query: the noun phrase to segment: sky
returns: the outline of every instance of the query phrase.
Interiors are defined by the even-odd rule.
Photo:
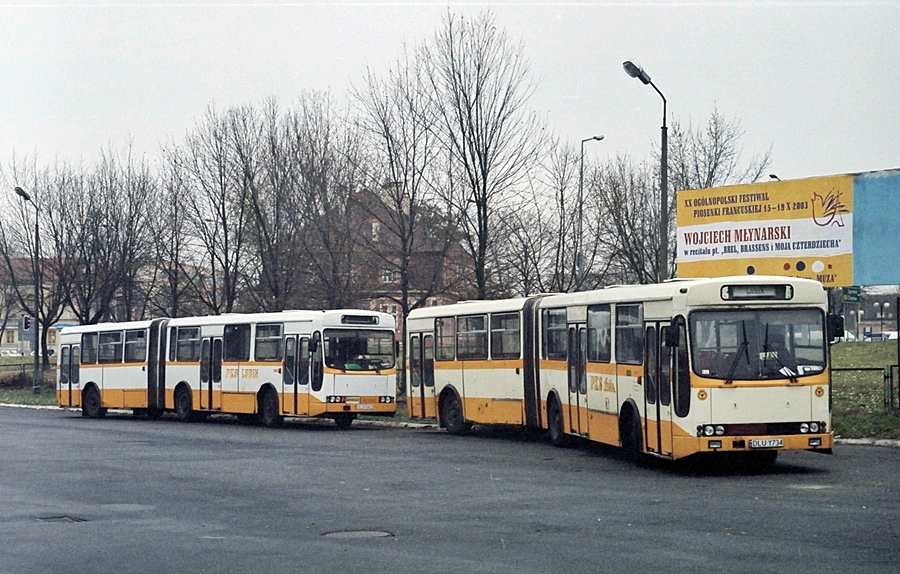
[[[498,27],[521,44],[537,86],[530,105],[562,139],[577,146],[582,139],[604,134],[605,140],[584,144],[587,160],[604,161],[621,155],[648,161],[661,136],[662,101],[657,92],[623,72],[625,59],[639,62],[668,100],[668,123],[704,125],[714,110],[742,125],[744,159],[771,149],[771,172],[784,179],[900,168],[900,2],[464,2],[327,2],[230,0],[29,2],[0,0],[0,167],[14,158],[34,157],[41,166],[61,161],[91,164],[105,151],[131,149],[154,162],[166,142],[179,142],[210,106],[258,105],[272,95],[288,107],[306,90],[327,90],[343,103],[351,86],[362,87],[367,70],[384,74],[405,49],[431,39],[448,10],[472,16],[489,9]]]

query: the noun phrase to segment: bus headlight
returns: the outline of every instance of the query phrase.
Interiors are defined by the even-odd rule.
[[[816,422],[811,422],[809,425],[809,431],[812,433],[818,433],[819,431],[819,424]]]
[[[719,425],[715,427],[715,433],[717,436],[721,436],[725,434],[725,430],[724,426],[720,425]]]
[[[703,427],[703,434],[706,436],[712,436],[715,434],[715,430],[713,426],[711,425],[707,425]]]
[[[800,424],[800,432],[804,434],[808,433],[810,430],[810,426],[809,424],[804,422]]]

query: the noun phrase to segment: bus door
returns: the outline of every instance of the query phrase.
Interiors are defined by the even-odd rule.
[[[673,433],[671,401],[672,393],[671,387],[672,381],[672,348],[666,345],[665,335],[668,323],[646,323],[645,329],[644,378],[646,429],[645,443],[648,451],[663,455],[672,455]]]
[[[434,381],[434,339],[432,334],[413,334],[410,339],[410,366],[409,409],[410,416],[420,418],[437,418]]]
[[[222,384],[222,353],[223,345],[221,337],[207,337],[202,339],[201,348],[200,375],[200,408],[208,410],[221,410]]]
[[[589,422],[588,417],[586,368],[585,362],[586,352],[586,328],[584,323],[574,326],[570,326],[568,330],[568,378],[569,400],[569,420],[572,433],[584,436],[588,435]]]
[[[58,399],[61,406],[74,407],[80,406],[80,345],[66,345],[61,348],[60,355],[59,391],[60,395]]]
[[[283,399],[282,410],[283,414],[302,415],[308,414],[309,408],[309,337],[288,336],[285,340],[285,352],[283,370],[282,393]]]

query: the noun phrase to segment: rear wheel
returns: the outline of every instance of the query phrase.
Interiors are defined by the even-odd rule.
[[[175,413],[178,420],[184,422],[188,422],[193,420],[192,396],[190,389],[187,385],[182,385],[176,389],[174,397],[175,409]]]
[[[564,429],[564,421],[561,408],[559,402],[556,398],[552,398],[549,403],[548,408],[548,422],[551,444],[558,447],[566,447],[569,443],[569,438]]]
[[[447,394],[441,402],[440,407],[440,419],[443,424],[449,433],[455,435],[462,434],[469,430],[469,425],[465,422],[459,397],[453,392]]]
[[[107,409],[102,407],[102,403],[99,391],[96,386],[90,385],[85,390],[82,399],[82,415],[89,418],[100,418],[106,415]]]
[[[641,461],[644,455],[643,450],[643,441],[642,430],[639,416],[631,410],[630,413],[620,426],[620,431],[621,435],[620,440],[625,452],[626,458],[631,461],[637,463]]]
[[[280,413],[278,397],[276,392],[270,389],[266,389],[259,398],[258,413],[259,422],[266,427],[273,428],[279,427],[283,423],[283,418]]]
[[[351,426],[354,419],[356,418],[354,414],[350,413],[339,413],[334,415],[333,419],[337,428],[343,430],[349,429]]]

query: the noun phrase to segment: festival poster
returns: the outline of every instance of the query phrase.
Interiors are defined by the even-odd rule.
[[[676,257],[678,277],[708,277],[732,275],[778,275],[816,279],[828,287],[853,286],[853,175],[843,175],[796,180],[780,181],[706,189],[681,191],[677,195],[677,252]]]

